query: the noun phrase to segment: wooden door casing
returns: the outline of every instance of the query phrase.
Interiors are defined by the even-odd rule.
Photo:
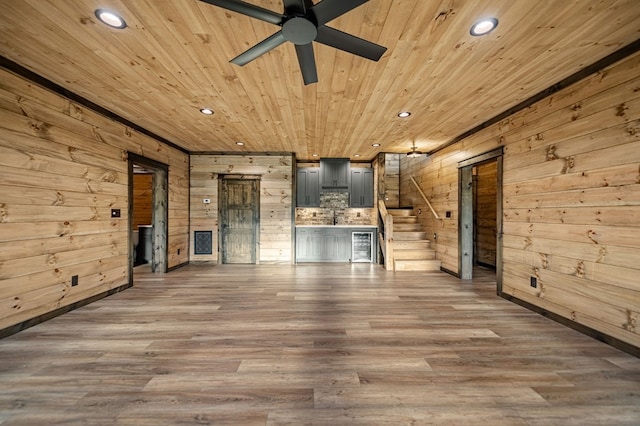
[[[259,179],[243,179],[225,178],[221,180],[220,205],[220,238],[221,264],[257,264],[258,231],[259,227],[259,193],[258,189]]]

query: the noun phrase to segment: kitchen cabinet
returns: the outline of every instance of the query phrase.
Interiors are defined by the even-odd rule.
[[[301,262],[308,262],[321,261],[324,250],[324,233],[323,228],[298,228],[296,231],[296,261]]]
[[[331,158],[327,159],[321,159],[320,164],[320,168],[321,190],[348,190],[350,182],[350,162],[348,158]]]
[[[329,228],[325,228],[324,239],[324,245],[322,255],[322,260],[328,262],[349,262],[351,258],[351,239],[349,229],[339,228],[335,229]]]
[[[320,169],[316,167],[316,168],[299,168],[296,175],[297,195],[296,201],[298,207],[318,207],[320,204]]]
[[[351,169],[350,207],[358,208],[369,207],[373,207],[374,203],[374,193],[373,189],[374,185],[374,176],[373,169],[367,168],[362,168],[360,169]]]
[[[309,262],[352,262],[353,240],[352,236],[353,232],[369,232],[375,236],[376,232],[376,228],[370,228],[319,226],[311,226],[307,227],[296,227],[296,262],[300,263]],[[371,261],[375,263],[376,241],[373,237],[370,239],[373,246],[372,251],[373,255]]]

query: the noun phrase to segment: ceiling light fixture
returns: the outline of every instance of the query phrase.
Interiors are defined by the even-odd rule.
[[[495,18],[485,18],[478,21],[473,24],[470,30],[470,34],[473,36],[480,36],[488,34],[496,28],[498,24],[498,20]]]
[[[106,25],[116,29],[124,29],[127,25],[124,19],[115,13],[104,9],[97,9],[94,13],[97,18]]]
[[[354,154],[354,157],[359,157],[362,155],[358,154]]]
[[[415,143],[414,141],[412,148],[411,146],[411,151],[407,152],[407,157],[411,158],[415,158],[419,157],[423,155],[423,152],[419,151],[415,145]]]
[[[370,146],[375,147],[379,147],[382,145],[379,143],[374,143]]]
[[[244,142],[242,142],[238,141],[237,143],[236,141],[236,145],[240,146],[244,146],[245,145]]]
[[[311,157],[317,157],[320,155],[316,153],[315,153],[311,155],[313,156]]]
[[[397,116],[401,118],[406,118],[410,116],[412,112],[404,111],[397,114]]]
[[[199,110],[202,114],[207,115],[213,115],[214,113],[214,111],[212,109],[208,108],[202,108]]]

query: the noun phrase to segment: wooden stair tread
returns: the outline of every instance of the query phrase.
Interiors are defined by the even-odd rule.
[[[393,269],[396,271],[440,271],[441,265],[441,261],[437,259],[437,253],[431,246],[431,242],[427,238],[427,234],[415,214],[413,208],[403,208],[399,209],[386,209],[393,217],[393,236],[394,252]]]
[[[395,263],[395,271],[439,271],[442,263],[438,260],[400,260],[396,259],[394,263]]]
[[[400,224],[419,223],[418,220],[417,216],[394,216],[394,226],[398,224]]]
[[[415,240],[404,240],[394,241],[395,246],[395,250],[412,249],[431,248],[431,241],[424,239],[417,239]]]
[[[394,233],[401,232],[422,232],[422,226],[418,223],[394,223]]]
[[[412,216],[413,214],[413,209],[387,209],[387,212],[393,216]]]
[[[432,249],[426,248],[421,249],[406,249],[394,250],[394,258],[397,260],[436,260],[436,251]]]
[[[420,231],[401,231],[397,232],[394,232],[393,236],[394,240],[394,241],[403,240],[422,240],[426,239],[426,232]]]

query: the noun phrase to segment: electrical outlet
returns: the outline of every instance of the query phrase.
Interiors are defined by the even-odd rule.
[[[208,198],[204,198],[203,200],[203,204],[210,204],[211,202],[212,201]]]
[[[78,275],[75,275],[71,277],[71,286],[73,287],[78,285],[78,279],[79,279]]]
[[[111,209],[111,217],[114,218],[120,218],[121,216],[121,210],[119,209]]]
[[[530,279],[530,286],[534,288],[537,288],[538,283],[537,281],[537,277],[531,276]]]
[[[450,211],[446,211],[445,213],[445,217],[447,218],[451,218],[452,216],[452,212]]]
[[[180,255],[181,250],[179,247],[177,250],[177,255]]]

